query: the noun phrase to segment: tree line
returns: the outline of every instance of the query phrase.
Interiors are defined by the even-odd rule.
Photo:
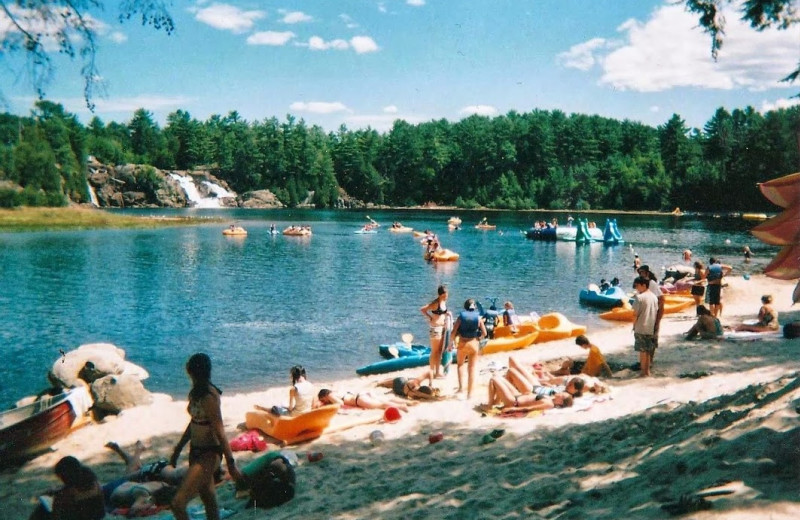
[[[413,124],[398,119],[385,134],[372,129],[351,130],[343,126],[331,133],[289,115],[282,121],[274,117],[249,123],[234,111],[199,121],[182,109],[169,114],[162,129],[147,110],[138,109],[127,123],[107,122],[95,117],[85,126],[59,104],[44,100],[37,102],[29,117],[0,113],[0,206],[51,205],[88,201],[86,166],[88,154],[105,164],[139,163],[165,170],[208,168],[238,192],[269,188],[286,206],[296,206],[313,190],[316,207],[334,207],[341,187],[349,196],[379,205],[410,206],[432,202],[466,208],[670,210],[675,207],[697,211],[772,209],[756,188],[756,183],[799,170],[800,162],[800,106],[761,113],[750,107],[731,111],[719,107],[702,129],[690,128],[677,113],[657,128],[632,121],[554,111],[511,112],[497,117],[473,116],[454,122],[443,119]]]

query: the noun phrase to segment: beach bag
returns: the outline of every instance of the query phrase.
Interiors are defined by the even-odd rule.
[[[266,508],[274,507],[287,502],[293,498],[295,494],[296,478],[295,471],[288,459],[279,452],[269,452],[248,464],[242,471],[245,476],[246,483],[249,488],[249,498],[247,507]]]
[[[800,337],[800,321],[794,321],[784,325],[783,332],[783,336],[788,339],[792,339]]]

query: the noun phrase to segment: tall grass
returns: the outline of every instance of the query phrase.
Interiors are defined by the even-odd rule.
[[[120,229],[129,228],[154,228],[184,225],[196,225],[221,221],[219,219],[184,217],[165,217],[121,215],[101,210],[81,208],[58,208],[21,207],[12,209],[0,209],[0,230],[7,231],[21,231],[104,228],[116,228]]]

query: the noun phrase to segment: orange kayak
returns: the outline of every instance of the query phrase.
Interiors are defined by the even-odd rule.
[[[534,343],[539,343],[567,338],[585,333],[587,327],[577,325],[573,323],[561,313],[555,312],[541,316],[537,323],[540,330],[539,334]]]
[[[517,332],[512,332],[510,326],[499,326],[494,329],[494,338],[489,340],[481,351],[482,354],[488,354],[521,349],[529,346],[534,343],[539,334],[539,329],[535,324],[531,323],[515,325]]]
[[[669,295],[664,295],[664,314],[670,314],[682,311],[696,304],[692,297],[677,295]],[[607,312],[599,314],[600,318],[608,320],[617,321],[634,322],[634,314],[631,305],[627,305],[622,307],[618,307]]]

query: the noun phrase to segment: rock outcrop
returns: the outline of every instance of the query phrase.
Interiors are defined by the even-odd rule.
[[[257,190],[244,193],[240,198],[239,202],[239,206],[243,208],[268,209],[276,209],[284,207],[284,206],[276,196],[269,190]]]

